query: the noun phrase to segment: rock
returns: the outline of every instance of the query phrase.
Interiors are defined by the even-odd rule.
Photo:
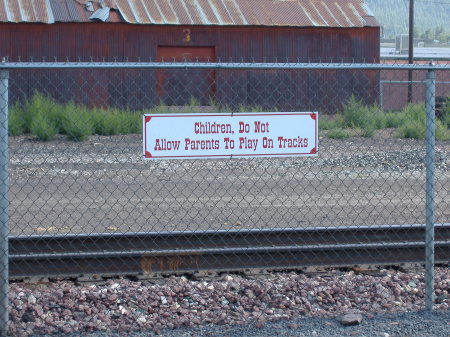
[[[108,296],[108,301],[111,302],[115,302],[118,298],[119,297],[115,294],[111,294],[113,295]]]
[[[31,295],[30,295],[27,300],[28,302],[28,304],[36,304],[36,300],[37,301],[35,296]]]
[[[120,287],[121,286],[117,283],[113,283],[111,286],[111,289],[116,289]]]
[[[261,320],[258,320],[255,325],[256,327],[256,328],[260,329],[264,327],[265,325],[265,321]]]
[[[252,290],[248,289],[247,288],[244,292],[247,297],[251,299],[255,298],[254,292]]]
[[[417,286],[415,282],[413,281],[411,281],[407,284],[412,288],[416,288]]]
[[[23,323],[24,322],[26,323],[33,322],[35,321],[35,318],[33,314],[30,310],[27,310],[23,315],[21,319]]]
[[[346,326],[357,325],[361,323],[363,319],[362,315],[360,314],[356,314],[350,313],[342,316],[339,320],[342,325]]]
[[[72,314],[71,310],[67,309],[64,309],[62,313],[63,316],[67,316],[68,317],[72,315]]]
[[[81,320],[82,319],[86,316],[84,311],[74,311],[73,313],[73,317],[77,320]]]
[[[448,298],[448,296],[443,294],[442,294],[438,296],[436,296],[435,301],[436,304],[441,304],[445,302]]]
[[[127,313],[127,311],[123,306],[119,306],[120,313],[123,315]]]

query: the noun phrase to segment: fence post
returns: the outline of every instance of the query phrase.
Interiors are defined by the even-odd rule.
[[[8,197],[8,88],[9,72],[5,70],[0,69],[0,336],[6,336],[8,331],[9,316],[8,307],[8,289],[9,267],[9,258],[8,237],[9,233],[8,212],[8,206],[9,202]]]
[[[425,278],[426,284],[425,303],[427,311],[432,311],[434,302],[434,243],[435,199],[435,89],[436,75],[435,70],[428,70],[426,84],[426,232],[425,239],[426,245]]]

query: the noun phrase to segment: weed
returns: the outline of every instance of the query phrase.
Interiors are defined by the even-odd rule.
[[[319,119],[319,129],[322,130],[328,130],[333,129],[335,124],[333,119],[327,116],[321,116]]]
[[[342,115],[344,119],[346,126],[353,128],[359,128],[363,129],[370,128],[374,128],[374,119],[370,115],[370,109],[361,102],[363,101],[358,101],[353,95],[343,107],[343,113]]]
[[[426,122],[425,109],[423,104],[410,104],[401,111],[402,117],[402,123],[399,127],[397,133],[399,137],[403,138],[424,139],[425,137],[426,126],[425,124]]]
[[[47,115],[43,111],[38,111],[33,114],[32,119],[30,123],[30,132],[38,139],[43,141],[47,141],[53,139],[57,133],[58,129],[54,121]]]
[[[14,104],[9,110],[8,121],[8,128],[9,128],[8,132],[10,136],[15,136],[19,135],[23,133],[25,129],[24,113],[19,103]]]
[[[38,92],[35,92],[30,101],[26,103],[23,112],[23,117],[25,128],[25,132],[32,132],[31,127],[32,121],[36,118],[41,119],[45,116],[46,122],[53,127],[56,128],[56,132],[62,132],[62,116],[64,108],[63,106],[57,103],[52,99]],[[37,117],[40,113],[42,116]],[[37,123],[35,122],[35,128]],[[51,132],[49,129],[49,135]]]
[[[399,127],[406,122],[406,120],[404,112],[398,111],[400,112],[386,112],[384,115],[384,122],[385,128],[397,128]]]
[[[336,139],[346,139],[350,137],[350,133],[346,130],[341,128],[334,128],[329,131],[327,135],[329,138]]]
[[[94,125],[89,110],[85,108],[77,106],[74,103],[70,102],[65,107],[62,120],[62,129],[69,139],[77,141],[81,141],[85,140],[88,136],[92,134],[94,129]]]
[[[445,140],[450,140],[450,131],[448,127],[442,122],[438,120],[436,120],[436,139],[444,141]]]

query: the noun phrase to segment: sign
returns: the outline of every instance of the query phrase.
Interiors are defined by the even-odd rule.
[[[270,113],[198,114],[148,114],[143,116],[143,147],[144,159],[173,159],[206,158],[255,157],[315,156],[317,155],[318,145],[318,112],[272,112]]]

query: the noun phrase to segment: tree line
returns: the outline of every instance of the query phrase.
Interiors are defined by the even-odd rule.
[[[414,35],[417,38],[436,40],[442,42],[446,42],[450,41],[450,1],[434,2],[427,0],[415,0],[414,4],[415,10],[414,20],[415,24]],[[382,37],[387,38],[395,38],[396,35],[403,34],[408,34],[409,26],[409,0],[364,0],[382,26]]]

